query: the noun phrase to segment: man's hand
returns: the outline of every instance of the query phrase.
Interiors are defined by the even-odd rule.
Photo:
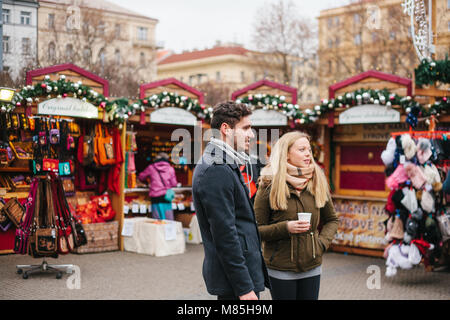
[[[248,293],[238,297],[240,298],[238,299],[243,300],[259,300],[254,291],[252,291]]]

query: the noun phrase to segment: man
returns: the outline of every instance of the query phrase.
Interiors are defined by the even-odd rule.
[[[204,246],[205,256],[203,267],[203,275],[208,292],[213,295],[217,295],[219,300],[258,300],[259,292],[263,291],[265,286],[269,287],[267,271],[262,255],[259,235],[252,204],[249,198],[249,191],[240,172],[240,166],[244,165],[251,159],[245,153],[249,148],[250,139],[254,137],[249,119],[251,112],[244,104],[237,104],[233,102],[225,102],[217,105],[214,109],[210,127],[217,131],[220,139],[213,138],[206,147],[203,156],[195,169],[193,180],[193,198]]]

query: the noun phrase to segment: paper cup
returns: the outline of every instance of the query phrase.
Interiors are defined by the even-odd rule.
[[[303,221],[310,222],[311,218],[311,215],[313,214],[306,212],[299,212],[298,215],[298,220]]]

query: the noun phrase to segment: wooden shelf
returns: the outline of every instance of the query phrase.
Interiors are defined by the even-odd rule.
[[[11,173],[19,173],[26,172],[30,172],[32,171],[28,168],[22,167],[0,167],[0,172]]]

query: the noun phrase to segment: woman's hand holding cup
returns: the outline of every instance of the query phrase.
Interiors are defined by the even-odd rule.
[[[306,232],[310,229],[310,225],[311,213],[307,213],[301,212],[298,215],[299,220],[291,221],[288,222],[287,226],[289,233],[293,234],[296,233],[301,233]]]

